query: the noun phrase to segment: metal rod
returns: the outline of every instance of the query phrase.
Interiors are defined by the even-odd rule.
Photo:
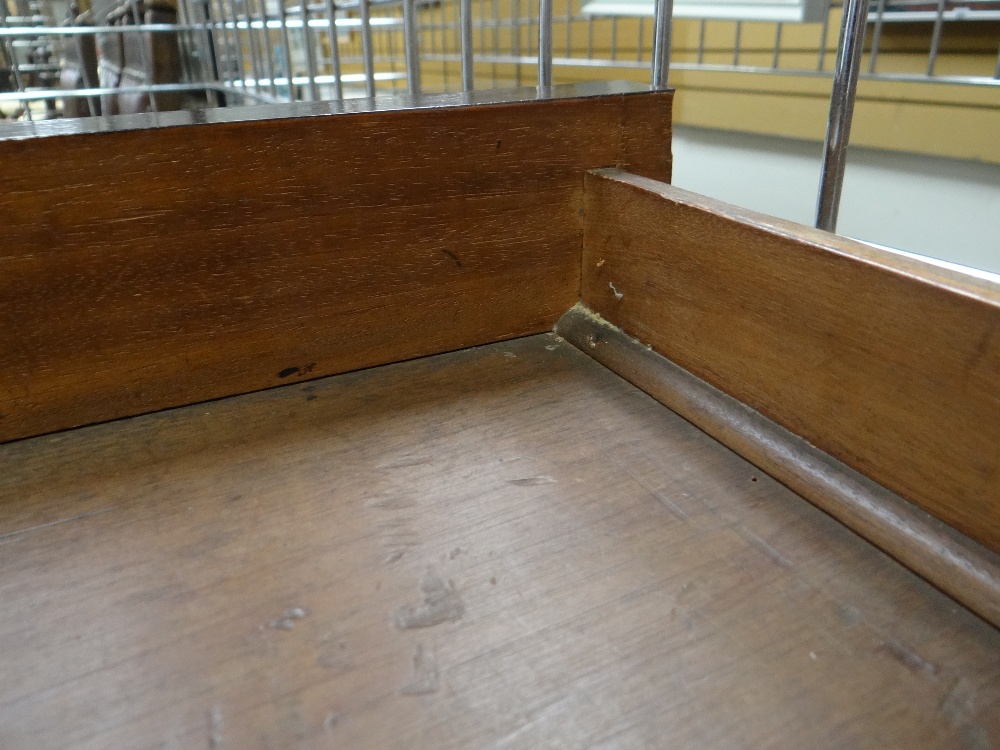
[[[434,24],[440,33],[440,45],[442,53],[446,52],[448,43],[447,38],[447,21],[444,6],[442,2],[438,2],[437,5],[440,12],[440,25]],[[443,85],[445,90],[449,90],[449,69],[447,63],[442,66],[442,77]]]
[[[18,92],[24,91],[26,87],[23,80],[22,75],[14,48],[10,41],[5,39],[4,43],[9,57],[11,61],[12,72]],[[7,28],[7,7],[6,0],[0,0],[0,27]],[[32,121],[32,116],[30,111],[29,100],[25,99],[20,99],[21,106],[24,110],[27,121]]]
[[[402,0],[403,5],[404,23],[405,52],[408,84],[408,92],[415,96],[421,94],[421,78],[419,40],[416,0]]]
[[[494,54],[499,57],[500,53],[500,29],[499,6],[499,0],[492,0],[493,30],[493,44]],[[495,89],[498,83],[497,74],[498,73],[496,63],[492,63],[492,84]]]
[[[236,12],[236,5],[234,0],[227,0],[229,9],[229,13],[233,18],[233,35],[236,39],[236,58],[240,76],[240,83],[245,89],[246,77],[246,67],[243,63],[243,40],[240,36],[239,16]]]
[[[230,14],[234,21],[234,32],[239,44],[241,58],[242,57],[243,43],[240,33],[239,15],[236,10],[236,6],[234,0],[228,0]],[[253,47],[250,46],[253,83],[255,91],[257,90],[257,79],[259,75]],[[241,73],[241,85],[246,89],[248,79],[245,74],[246,72],[244,69]]]
[[[474,87],[474,63],[472,29],[472,0],[460,0],[459,6],[461,35],[460,42],[462,65],[462,83],[463,91],[472,91]]]
[[[733,62],[733,66],[738,66],[740,57],[741,45],[742,21],[736,21],[735,28]]]
[[[150,52],[146,45],[146,38],[142,37],[139,41],[140,60],[149,84],[155,84],[152,65],[150,59]],[[135,25],[141,25],[143,20],[140,16],[137,0],[131,0],[130,5],[131,12]],[[155,113],[158,112],[155,96],[152,92],[149,95],[150,110]],[[205,62],[203,58],[202,63],[203,72]]]
[[[520,46],[520,4],[519,0],[512,0],[511,5],[511,37],[512,53],[515,58],[520,58],[521,51]],[[522,73],[520,61],[515,64],[515,74],[516,84],[519,88],[522,84]]]
[[[277,93],[274,56],[274,52],[269,29],[267,15],[267,0],[260,0],[260,5],[262,28],[262,33],[264,41],[264,47],[263,51],[266,62],[265,68],[269,79],[269,87],[271,96],[277,98]]]
[[[831,97],[831,101],[818,200],[816,226],[830,232],[835,232],[846,163],[847,153],[869,5],[869,0],[847,0],[844,9]]]
[[[285,4],[285,0],[277,0],[279,13],[280,34],[282,42],[282,50],[285,68],[285,75],[288,87],[288,97],[290,101],[296,101],[297,97],[292,81],[294,75],[291,51],[290,37],[288,24],[287,11]]]
[[[938,4],[934,23],[932,41],[929,55],[927,71],[927,76],[933,76],[940,45],[943,28],[943,22],[946,0],[938,0]]]
[[[225,50],[226,42],[225,36],[226,32],[225,28],[220,29],[219,26],[215,21],[217,14],[215,8],[212,4],[212,0],[205,0],[205,19],[211,26],[212,52],[212,69],[216,81],[226,82],[226,71],[220,68],[219,63],[224,58],[223,51]],[[219,103],[218,98],[214,93],[216,106]]]
[[[262,57],[257,40],[254,33],[251,13],[250,0],[239,0],[246,17],[248,47],[249,47],[254,78],[254,86],[255,90],[260,88],[263,77],[264,78]]]
[[[779,65],[781,48],[781,42],[783,27],[783,23],[777,22],[775,30],[775,36],[774,49],[772,63],[772,68],[778,69]]]
[[[369,6],[369,0],[359,0],[359,13],[361,24],[362,47],[366,88],[366,95],[373,98],[376,94],[375,87],[374,65]]]
[[[331,66],[334,79],[334,93],[336,99],[343,99],[343,85],[341,79],[341,66],[339,50],[339,42],[336,21],[336,9],[333,0],[325,0],[326,10],[329,21],[328,33],[331,53]],[[404,0],[404,13],[406,5],[408,0]]]
[[[702,64],[704,60],[705,41],[706,33],[706,23],[705,19],[701,19],[699,26],[699,38],[697,54],[697,63]]]
[[[231,30],[227,21],[227,17],[225,11],[225,3],[219,0],[218,5],[218,15],[222,22],[222,33],[223,43],[227,54],[223,56],[225,75],[225,80],[231,86],[236,76],[236,70],[234,67],[234,62],[239,62],[240,66],[240,75],[242,75],[241,63],[238,59],[236,53],[236,48],[232,38]]]
[[[190,83],[158,84],[138,86],[100,87],[81,89],[29,89],[17,92],[0,92],[0,102],[28,100],[52,100],[68,98],[76,98],[95,97],[105,95],[128,94],[148,94],[154,91],[159,93],[176,92],[199,92],[210,88],[218,91],[217,86],[200,82]]]
[[[825,65],[826,49],[828,40],[830,11],[829,6],[823,17],[819,50],[817,70],[823,72]]]
[[[565,57],[572,57],[572,22],[573,18],[572,13],[572,0],[566,0],[565,31],[565,38],[566,46]]]
[[[874,28],[868,69],[869,73],[874,73],[876,68],[876,62],[883,28],[886,0],[878,0],[876,20]]]
[[[610,52],[610,59],[613,60],[617,59],[617,48],[618,26],[618,16],[612,16],[612,34]]]
[[[587,59],[593,59],[594,47],[594,17],[592,14],[588,16],[588,27],[587,50]]]
[[[657,88],[663,88],[668,85],[671,49],[671,35],[673,4],[673,0],[656,0],[652,68],[652,87]]]
[[[996,66],[994,74],[994,79],[1000,79],[1000,51],[998,51],[998,57]]]
[[[640,16],[638,24],[637,56],[637,62],[642,62],[643,56],[644,26],[645,19]]]
[[[539,0],[538,43],[538,86],[543,87],[551,86],[553,78],[553,35],[552,31],[553,15],[553,0]]]
[[[307,0],[301,0],[300,6],[302,23],[303,39],[305,50],[307,68],[309,96],[311,101],[319,101],[320,97],[316,78],[318,74],[316,53],[312,31],[309,21],[310,17]]]

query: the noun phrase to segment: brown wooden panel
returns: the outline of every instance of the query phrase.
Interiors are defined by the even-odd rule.
[[[669,178],[669,92],[575,97],[571,88],[556,99],[478,106],[388,111],[0,141],[4,175],[0,222],[5,231],[0,259],[0,441],[28,435],[545,330],[578,298],[583,173],[587,168],[617,164]]]
[[[611,170],[587,177],[583,289],[584,304],[670,359],[827,452],[995,550],[1000,549],[1000,295],[992,283],[939,269],[877,248],[737,208],[652,181]]]
[[[706,750],[816,748],[983,748],[1000,746],[1000,633],[687,422],[555,336],[537,336],[0,446],[0,654],[0,746],[6,750],[132,750],[166,748],[233,750],[639,748]]]

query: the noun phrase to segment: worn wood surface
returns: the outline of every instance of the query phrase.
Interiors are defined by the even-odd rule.
[[[656,176],[669,177],[670,92],[572,97],[468,107],[383,111],[0,141],[4,174],[0,203],[0,441],[550,329],[553,323],[578,298],[583,172],[590,167],[619,164]]]
[[[853,241],[738,208],[662,184],[612,170],[587,177],[582,302],[632,336],[831,455],[999,552],[1000,548],[1000,289],[990,282],[943,270]]]
[[[543,335],[0,446],[0,651],[0,746],[10,750],[64,748],[517,748],[561,747],[782,748],[983,748],[1000,745],[1000,634],[781,485],[565,342]]]
[[[574,345],[823,510],[828,513],[1000,629],[1000,556],[862,475],[645,346],[579,303],[560,318],[555,331]]]

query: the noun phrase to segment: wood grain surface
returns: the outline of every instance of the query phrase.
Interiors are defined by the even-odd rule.
[[[583,172],[590,167],[617,165],[669,179],[670,92],[650,92],[477,106],[371,112],[0,141],[4,175],[0,208],[0,441],[547,330],[578,297]]]
[[[747,406],[719,390],[637,341],[579,303],[560,318],[555,332],[580,349],[841,522],[998,628],[1000,624],[1000,556],[806,442]]]
[[[660,183],[612,170],[587,176],[582,298],[587,306],[664,356],[867,476],[996,551],[1000,551],[1000,292],[995,284],[934,267],[857,242],[731,206]]]
[[[174,748],[537,748],[542,747],[799,748],[985,748],[1000,745],[1000,634],[820,511],[573,347],[550,336],[537,336],[0,446],[0,648],[0,745],[7,750]]]

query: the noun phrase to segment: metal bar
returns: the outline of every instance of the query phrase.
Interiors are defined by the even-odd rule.
[[[822,71],[824,70],[829,28],[829,20],[830,10],[828,6],[827,11],[824,15],[821,30],[821,37],[819,46],[819,50],[817,70]]]
[[[198,82],[186,83],[160,84],[141,86],[102,87],[82,89],[28,89],[16,92],[0,92],[0,102],[28,100],[54,100],[66,98],[96,97],[104,95],[125,94],[147,94],[154,91],[158,93],[179,92],[194,92],[203,91],[209,88],[219,90],[215,85]]]
[[[742,21],[736,21],[735,28],[733,62],[733,66],[738,66],[740,57],[741,45]]]
[[[706,23],[705,19],[701,19],[699,26],[699,38],[697,54],[697,64],[702,64],[704,60],[705,41],[706,31]]]
[[[511,47],[512,55],[516,58],[520,58],[521,51],[520,46],[520,4],[519,0],[512,0],[511,5]],[[515,74],[516,84],[519,88],[522,84],[522,73],[520,61],[515,64]]]
[[[419,95],[421,91],[421,75],[418,26],[416,0],[403,0],[405,54],[408,83],[408,92],[412,95]]]
[[[222,57],[224,61],[225,79],[228,84],[232,85],[236,76],[236,69],[234,69],[234,61],[238,62],[240,72],[242,61],[236,56],[236,47],[233,41],[231,31],[227,22],[227,18],[225,12],[225,3],[220,0],[218,2],[218,15],[221,21],[223,44],[227,54]]]
[[[496,56],[500,56],[500,35],[499,0],[492,0],[493,30],[493,49]],[[492,84],[495,89],[498,83],[497,74],[497,68],[496,63],[492,63]]]
[[[588,38],[587,55],[588,59],[593,59],[594,45],[594,17],[591,13],[588,18]]]
[[[239,0],[246,17],[247,38],[249,47],[254,78],[254,86],[256,90],[260,87],[263,76],[263,68],[262,61],[258,44],[254,34],[250,4],[250,0]]]
[[[781,42],[783,27],[783,23],[777,22],[775,30],[775,36],[774,49],[772,63],[772,68],[778,69],[779,65],[781,48]]]
[[[637,62],[641,62],[643,58],[644,25],[645,18],[640,17],[638,24],[637,56]]]
[[[1000,51],[998,51],[998,57],[996,66],[994,74],[994,78],[1000,80]]]
[[[946,0],[938,0],[937,10],[934,23],[932,41],[929,56],[927,71],[927,77],[933,76],[940,45],[943,28],[943,20]]]
[[[276,77],[273,46],[271,40],[267,14],[267,0],[260,0],[260,8],[261,30],[264,42],[263,48],[263,52],[266,62],[265,68],[268,76],[270,93],[272,97],[277,98]]]
[[[24,91],[26,87],[24,82],[15,51],[11,42],[5,39],[4,45],[7,49],[7,53],[11,61],[12,72],[18,92]],[[0,0],[0,27],[0,31],[6,30],[7,24],[7,5],[6,0]],[[26,99],[19,99],[27,120],[32,122],[32,117],[29,104],[30,100]]]
[[[285,4],[285,0],[277,0],[279,13],[280,34],[282,42],[284,63],[285,65],[285,75],[288,87],[288,97],[290,101],[297,101],[297,96],[292,81],[294,76],[287,12]]]
[[[369,0],[359,0],[359,14],[361,22],[362,51],[363,55],[366,89],[366,95],[373,98],[376,94],[371,30],[369,6]]]
[[[472,91],[474,87],[474,63],[472,29],[472,0],[460,0],[459,4],[461,33],[460,44],[462,63],[462,83],[463,91]]]
[[[668,85],[671,49],[671,41],[673,0],[656,0],[651,83],[654,88],[663,88]]]
[[[835,232],[843,181],[858,78],[870,0],[848,0],[845,4],[832,89],[829,119],[825,142],[823,163],[817,207],[816,227],[828,231]]]
[[[573,18],[572,13],[572,4],[573,0],[566,0],[565,31],[565,38],[566,46],[565,57],[572,57],[572,22]]]
[[[149,52],[146,45],[146,38],[142,37],[139,41],[140,60],[149,84],[155,83]],[[137,0],[131,0],[130,5],[131,12],[135,25],[141,25],[143,20],[140,16]],[[158,112],[155,96],[151,91],[149,97],[150,108],[153,113]],[[204,72],[204,59],[202,59],[202,67]]]
[[[869,73],[874,73],[876,69],[876,62],[883,28],[886,0],[878,0],[876,20],[874,28],[868,69]]]
[[[553,12],[553,0],[539,0],[538,39],[538,86],[543,87],[552,85],[553,36],[552,32]]]
[[[339,44],[336,20],[336,9],[333,0],[325,0],[325,6],[329,21],[328,32],[331,54],[331,66],[334,79],[334,94],[336,99],[343,99],[343,88],[341,80],[341,65],[339,51]],[[404,12],[408,0],[403,0],[404,6]]]
[[[214,21],[211,4],[211,0],[201,0],[204,17],[204,21],[208,29],[205,33],[206,43],[206,48],[210,53],[208,59],[210,63],[211,70],[210,74],[213,81],[217,81],[221,80],[220,72],[218,63],[220,46],[219,41],[220,33],[217,25]],[[213,97],[217,106],[218,103],[213,91]]]
[[[610,59],[613,60],[617,59],[617,47],[618,25],[618,16],[612,16],[612,33],[610,53]]]
[[[228,0],[229,13],[233,18],[233,35],[236,39],[236,59],[240,74],[240,84],[245,90],[246,86],[246,67],[243,63],[243,40],[240,35],[239,17],[236,12],[236,5],[234,0]]]
[[[309,9],[307,0],[301,0],[300,9],[302,22],[303,40],[305,49],[308,81],[308,88],[311,101],[319,101],[320,97],[318,87],[315,79],[318,74],[316,51],[310,21]]]

